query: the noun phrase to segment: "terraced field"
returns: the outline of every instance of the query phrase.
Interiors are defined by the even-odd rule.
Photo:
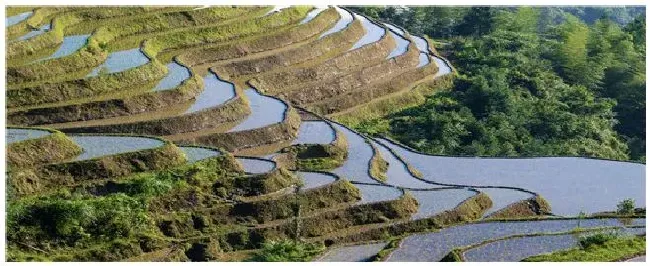
[[[465,260],[519,260],[548,251],[573,247],[576,241],[568,232],[578,227],[595,229],[618,228],[637,234],[645,232],[645,212],[632,217],[601,218],[626,197],[645,207],[645,165],[585,158],[459,158],[421,154],[392,140],[368,137],[335,120],[365,113],[359,110],[378,108],[391,98],[409,95],[419,83],[435,86],[452,81],[456,74],[449,62],[438,54],[425,36],[414,36],[397,26],[375,21],[340,7],[282,6],[166,7],[9,7],[6,20],[7,62],[7,196],[8,200],[7,251],[8,260],[101,261],[190,261],[245,260],[267,242],[284,238],[323,244],[328,249],[313,260],[332,261],[356,260],[439,261],[461,248]],[[583,210],[589,216],[580,223],[573,217]],[[515,254],[511,250],[523,245],[530,248]]]

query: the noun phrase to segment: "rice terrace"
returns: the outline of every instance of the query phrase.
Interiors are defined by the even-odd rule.
[[[595,7],[225,6],[5,6],[6,114],[6,261],[499,261],[645,261],[645,6]]]

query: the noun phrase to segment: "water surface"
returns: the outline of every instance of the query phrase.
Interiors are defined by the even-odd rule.
[[[212,157],[217,156],[222,154],[216,150],[198,147],[183,146],[179,146],[179,147],[186,155],[189,164],[195,162]]]
[[[418,212],[411,217],[412,220],[430,217],[440,213],[444,211],[453,209],[469,197],[476,195],[475,192],[465,189],[443,189],[445,190],[431,191],[409,191],[415,197],[419,204]]]
[[[433,56],[433,60],[434,60],[438,67],[438,71],[435,75],[435,77],[444,76],[442,75],[450,74],[452,71],[451,67],[443,60],[440,58],[436,56]]]
[[[580,227],[589,228],[611,226],[624,226],[620,219],[609,218],[607,219],[585,219],[581,221],[575,220],[554,220],[532,221],[494,222],[462,225],[442,229],[438,232],[412,235],[404,239],[400,248],[396,249],[389,258],[388,261],[425,261],[434,262],[439,261],[453,249],[457,247],[462,247],[483,242],[490,239],[522,234],[551,233],[569,231],[577,227],[580,221]],[[645,219],[633,219],[631,225],[645,225]]]
[[[328,144],[332,143],[335,139],[335,132],[329,124],[323,121],[303,121],[300,126],[298,135],[296,139],[292,144]]]
[[[162,140],[140,137],[112,136],[70,136],[71,139],[83,148],[83,152],[78,157],[74,159],[76,161],[85,160],[108,155],[131,152],[145,149],[149,149],[161,146],[165,143]]]
[[[305,190],[327,185],[337,180],[333,177],[322,173],[314,172],[297,171],[296,173],[303,181],[302,190]]]
[[[200,94],[196,99],[193,105],[185,111],[185,115],[186,114],[197,112],[202,110],[220,105],[226,102],[226,101],[235,97],[235,88],[233,84],[222,80],[216,75],[211,73],[203,77],[204,88]]]
[[[361,192],[362,199],[355,204],[357,205],[385,201],[394,200],[398,198],[403,195],[402,191],[396,188],[391,187],[382,185],[374,185],[354,184]]]
[[[577,247],[579,244],[577,236],[570,234],[562,235],[550,235],[536,236],[520,237],[503,240],[490,243],[465,251],[465,261],[472,262],[489,262],[496,261],[511,262],[520,261],[529,257]],[[632,235],[645,234],[645,228],[626,228],[622,230],[618,230],[621,235]]]
[[[300,25],[307,23],[312,20],[319,14],[328,8],[327,6],[316,6],[313,10],[309,12],[306,16],[299,24]]]
[[[373,155],[373,148],[367,143],[366,143],[364,138],[358,135],[349,129],[338,124],[333,124],[333,126],[344,134],[347,139],[348,145],[348,158],[341,167],[333,170],[333,172],[346,179],[353,181],[378,184],[379,183],[368,174],[369,167],[369,163]]]
[[[251,114],[242,122],[233,128],[228,132],[234,132],[253,129],[260,128],[273,124],[283,122],[287,107],[283,102],[275,98],[274,98],[260,94],[257,90],[249,88],[244,91],[244,92],[248,98],[251,110]]]
[[[487,186],[503,186],[523,188],[540,194],[550,203],[553,213],[557,215],[574,216],[583,211],[587,213],[616,210],[616,205],[621,201],[627,198],[634,199],[638,207],[645,207],[645,165],[635,163],[568,157],[549,157],[512,159],[492,158],[430,156],[415,153],[382,139],[380,141],[390,147],[423,174],[423,178],[431,181],[448,184]]]
[[[272,161],[258,159],[240,158],[236,158],[242,165],[246,173],[257,174],[267,173],[268,172],[272,170],[276,167],[276,164]]]
[[[483,192],[489,196],[493,203],[492,207],[485,212],[484,217],[486,217],[493,213],[502,209],[513,203],[528,199],[535,196],[530,193],[525,192],[513,189],[501,188],[478,188],[479,191]]]
[[[20,22],[25,20],[30,17],[33,13],[33,11],[28,11],[10,17],[6,17],[5,20],[5,26],[7,27],[20,23]]]
[[[404,37],[404,31],[390,24],[385,23],[387,24],[383,24],[386,26],[390,29],[390,33],[395,40],[396,42],[396,46],[390,54],[388,55],[387,59],[388,59],[399,56],[407,52],[408,49],[408,45],[411,43],[406,39]]]
[[[377,143],[373,144],[378,148],[379,152],[382,157],[388,164],[388,169],[386,173],[387,178],[385,183],[396,186],[407,188],[430,188],[443,187],[435,184],[430,184],[415,178],[411,174],[408,170],[407,165],[401,161],[391,152],[383,146]]]
[[[353,17],[350,12],[349,12],[338,7],[335,7],[336,11],[340,14],[340,18],[334,26],[325,32],[321,34],[322,35],[318,38],[320,39],[326,36],[340,31],[348,26],[353,21]]]
[[[166,65],[168,69],[167,75],[154,87],[154,91],[161,91],[171,89],[176,87],[182,83],[182,82],[190,77],[190,71],[185,67],[175,62]]]
[[[366,244],[350,246],[340,247],[331,250],[317,260],[317,261],[334,262],[363,262],[368,261],[386,246],[387,242],[379,242],[381,243]]]
[[[367,18],[357,14],[355,14],[355,17],[360,20],[366,32],[364,36],[354,44],[350,50],[353,50],[361,47],[367,44],[373,43],[379,41],[385,33],[385,29],[373,23]]]
[[[275,13],[287,8],[292,7],[289,5],[277,5],[272,8],[274,9],[272,9],[265,14],[264,16],[267,16],[273,13]]]
[[[16,39],[18,41],[24,41],[42,34],[49,31],[51,28],[51,24],[47,24],[42,26],[37,30],[33,30],[21,36]]]
[[[53,133],[45,130],[31,129],[22,129],[10,128],[6,128],[6,137],[5,135],[6,144],[9,144],[30,139],[40,138],[49,135]]]
[[[41,60],[55,59],[67,56],[77,51],[86,45],[88,37],[91,35],[87,34],[85,35],[77,35],[65,36],[62,43],[56,51],[51,55]]]
[[[107,74],[120,72],[136,67],[143,65],[149,62],[149,59],[141,52],[139,48],[132,49],[120,51],[110,53],[106,61],[102,64],[94,69],[87,77],[91,77],[96,76],[102,71]]]

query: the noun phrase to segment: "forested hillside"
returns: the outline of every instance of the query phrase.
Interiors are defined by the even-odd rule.
[[[402,110],[377,119],[363,121],[355,126],[369,133],[389,135],[422,151],[439,154],[504,156],[577,155],[614,159],[645,160],[645,8],[618,8],[560,8],[422,7],[399,8],[391,7],[364,7],[354,9],[375,18],[403,26],[411,32],[426,34],[439,43],[437,49],[451,60],[460,75],[450,89],[430,95],[423,104]]]

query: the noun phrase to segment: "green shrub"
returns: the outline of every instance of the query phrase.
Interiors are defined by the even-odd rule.
[[[280,241],[273,241],[264,243],[261,250],[252,257],[249,261],[268,262],[304,262],[311,261],[312,258],[323,251],[324,247],[319,244],[309,243],[305,243],[289,240],[284,240]]]
[[[635,203],[634,199],[628,198],[624,200],[617,204],[617,213],[620,214],[629,215],[634,214],[635,204]]]
[[[608,241],[614,240],[615,239],[619,237],[619,234],[615,231],[609,231],[607,232],[600,232],[592,234],[585,235],[580,237],[579,239],[579,243],[582,248],[585,249],[595,245],[602,245]]]

